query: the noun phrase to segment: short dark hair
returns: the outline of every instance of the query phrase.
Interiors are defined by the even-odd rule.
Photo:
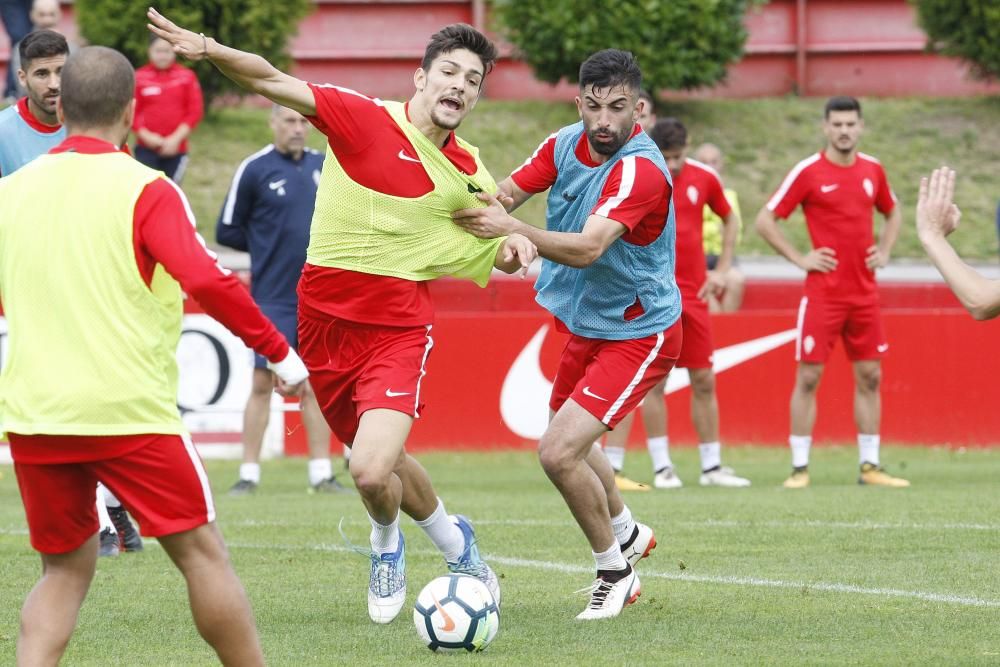
[[[637,60],[631,52],[615,49],[606,49],[593,54],[582,63],[579,72],[579,83],[581,91],[591,85],[596,88],[607,89],[619,86],[626,87],[637,93],[642,89],[642,74]]]
[[[831,112],[838,111],[856,111],[861,118],[862,115],[860,102],[856,98],[849,96],[833,96],[826,102],[824,110],[824,118],[828,119]]]
[[[640,89],[638,95],[638,99],[646,102],[648,106],[650,112],[655,112],[655,101],[651,94],[645,89]]]
[[[113,49],[100,46],[87,46],[73,53],[64,66],[61,79],[61,101],[65,123],[74,128],[106,127],[113,124],[121,117],[129,103],[134,99],[135,79],[134,70],[124,55]]]
[[[460,49],[468,50],[478,56],[482,62],[484,69],[484,75],[491,71],[498,57],[498,51],[495,45],[482,33],[470,25],[463,23],[457,23],[446,26],[431,36],[420,66],[427,71],[435,59],[441,55]]]
[[[678,119],[671,117],[667,117],[658,120],[650,132],[650,136],[653,141],[661,151],[677,149],[687,145],[688,137],[686,128]]]
[[[33,60],[61,55],[68,55],[69,49],[66,38],[61,34],[55,31],[47,29],[32,31],[20,41],[18,48],[22,71],[26,71]]]

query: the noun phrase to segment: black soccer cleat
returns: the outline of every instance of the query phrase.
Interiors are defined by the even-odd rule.
[[[108,512],[119,538],[119,542],[120,550],[126,552],[137,552],[143,550],[143,542],[135,526],[128,516],[124,507],[120,506],[115,508],[107,507]]]

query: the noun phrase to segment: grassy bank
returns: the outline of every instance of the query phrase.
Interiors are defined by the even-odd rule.
[[[963,256],[987,260],[996,256],[998,244],[993,220],[1000,191],[1000,122],[1000,98],[863,100],[867,130],[861,149],[881,159],[904,208],[906,224],[895,256],[921,257],[922,253],[911,227],[919,177],[941,163],[955,167],[960,173],[958,200],[964,212],[963,227],[954,238]],[[694,145],[707,140],[718,144],[727,154],[726,182],[738,191],[747,224],[752,227],[752,218],[796,162],[822,147],[820,124],[823,99],[782,98],[778,99],[689,101],[661,104],[660,115],[676,115],[688,125]],[[266,109],[225,109],[210,116],[196,132],[192,144],[192,159],[185,185],[206,238],[214,238],[213,227],[231,178],[241,159],[269,141]],[[481,103],[462,128],[461,134],[480,147],[484,160],[496,177],[501,178],[522,162],[548,134],[577,117],[572,103],[490,102]],[[751,230],[745,234],[739,251],[743,254],[772,254],[764,242]],[[543,201],[538,197],[521,212],[526,220],[541,223],[544,215]],[[807,235],[799,213],[785,226],[792,237],[804,244]],[[310,145],[323,147],[322,136],[313,130]]]

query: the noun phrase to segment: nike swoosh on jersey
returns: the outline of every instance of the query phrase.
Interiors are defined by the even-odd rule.
[[[516,358],[505,378],[501,389],[500,410],[504,424],[517,436],[528,439],[538,439],[545,431],[549,421],[548,402],[552,389],[552,384],[545,376],[540,367],[540,356],[542,345],[549,329],[549,325],[542,325]],[[721,348],[714,352],[713,371],[720,373],[794,341],[797,332],[795,328]],[[669,394],[690,386],[689,373],[672,372],[668,377],[664,394]]]
[[[288,179],[282,179],[275,182],[270,182],[269,185],[270,189],[275,190],[283,187],[286,183]]]
[[[411,157],[408,155],[401,149],[399,152],[397,157],[402,160],[407,161],[418,163],[421,163],[421,160],[416,158]]]
[[[833,191],[839,188],[839,184],[833,184],[829,185],[822,185],[820,188],[822,193],[828,193]]]

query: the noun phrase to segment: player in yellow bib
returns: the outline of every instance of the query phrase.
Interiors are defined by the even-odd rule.
[[[415,92],[407,103],[387,102],[338,86],[310,84],[280,72],[261,57],[221,45],[216,40],[181,28],[150,9],[150,30],[171,43],[177,53],[192,59],[207,58],[237,84],[305,115],[329,140],[315,207],[306,262],[299,285],[299,348],[324,415],[338,438],[353,445],[349,468],[372,522],[368,602],[370,618],[377,623],[391,623],[403,606],[406,595],[404,541],[399,526],[399,509],[414,518],[445,557],[449,570],[479,577],[500,601],[497,577],[479,556],[471,523],[461,515],[448,515],[425,470],[403,448],[413,421],[422,412],[421,383],[432,346],[433,309],[426,282],[441,276],[463,277],[485,285],[494,266],[508,272],[526,269],[538,251],[528,239],[518,234],[489,240],[472,237],[450,222],[453,210],[484,206],[475,194],[496,191],[496,183],[479,160],[478,151],[453,133],[478,100],[484,79],[497,57],[496,47],[470,25],[454,24],[433,35],[414,77]]]

